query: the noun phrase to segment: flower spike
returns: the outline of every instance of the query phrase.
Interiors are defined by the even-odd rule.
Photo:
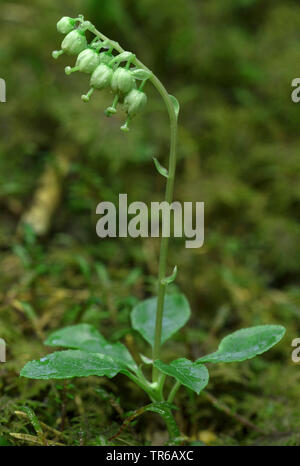
[[[130,130],[130,124],[132,119],[143,110],[147,102],[147,97],[143,89],[148,79],[153,75],[146,67],[139,62],[133,53],[123,50],[118,43],[108,38],[101,33],[92,25],[90,21],[85,21],[81,14],[76,18],[64,17],[59,20],[57,24],[58,31],[66,35],[61,45],[61,50],[57,50],[52,53],[53,58],[58,59],[62,54],[71,55],[77,55],[75,66],[65,66],[65,72],[68,76],[75,72],[79,72],[90,74],[90,87],[89,91],[81,96],[82,102],[89,102],[92,95],[95,89],[100,90],[110,88],[114,96],[113,104],[105,110],[105,114],[108,118],[117,113],[117,105],[122,102],[123,108],[127,115],[127,121],[121,126],[122,131],[127,132]],[[95,36],[88,45],[85,35],[87,30]],[[137,88],[136,80],[142,81],[142,84]]]

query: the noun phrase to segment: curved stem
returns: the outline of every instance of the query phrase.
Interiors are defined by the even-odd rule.
[[[172,100],[169,94],[164,86],[158,78],[140,61],[135,57],[132,63],[145,70],[151,73],[150,80],[161,96],[167,108],[170,121],[170,150],[168,176],[165,195],[165,201],[171,204],[173,200],[174,186],[176,168],[177,146],[177,117]],[[153,351],[153,360],[159,359],[161,341],[164,305],[166,285],[161,282],[166,277],[167,260],[169,244],[169,237],[163,237],[161,241],[158,280],[158,293],[156,317],[155,336],[155,341]],[[109,44],[117,51],[121,54],[125,50],[116,42],[109,39],[95,28],[91,23],[88,29],[98,37]],[[153,367],[153,382],[157,382],[159,378],[159,373],[157,369]]]
[[[180,388],[181,384],[178,380],[174,385],[170,392],[170,393],[167,400],[169,403],[173,403],[175,397],[179,388]]]

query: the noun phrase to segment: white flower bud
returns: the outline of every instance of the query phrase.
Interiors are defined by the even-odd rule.
[[[70,32],[69,32],[63,41],[61,47],[64,53],[68,55],[76,55],[83,51],[83,50],[87,48],[87,41],[83,31],[74,30]]]
[[[111,68],[105,64],[100,64],[95,70],[91,76],[90,85],[95,88],[101,90],[106,88],[110,86],[113,74],[113,72],[112,68]]]
[[[67,34],[73,30],[75,26],[75,20],[69,17],[67,17],[65,16],[60,19],[57,24],[57,31],[63,34]]]
[[[128,114],[131,118],[135,116],[143,110],[147,103],[147,98],[146,94],[142,91],[140,90],[134,89],[125,97],[124,102],[124,109]]]
[[[86,73],[92,73],[97,67],[100,63],[100,59],[99,54],[97,51],[90,48],[86,48],[88,49],[83,50],[78,56],[75,66],[79,68],[79,71]]]
[[[119,92],[123,94],[126,94],[130,92],[135,86],[135,80],[132,75],[130,71],[124,68],[120,67],[114,73],[112,79],[111,86],[112,90],[116,93]]]

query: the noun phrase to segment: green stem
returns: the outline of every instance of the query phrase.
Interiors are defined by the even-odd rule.
[[[140,91],[143,91],[144,87],[148,80],[148,78],[147,78],[143,80],[139,88]]]
[[[167,182],[165,196],[165,201],[171,204],[173,200],[174,186],[176,168],[177,146],[177,117],[172,100],[166,89],[159,79],[141,62],[135,57],[132,63],[145,70],[151,73],[150,80],[161,96],[167,108],[170,121],[170,149],[168,177]],[[156,316],[155,337],[155,341],[153,351],[153,360],[159,359],[161,342],[164,304],[166,287],[162,282],[166,275],[167,261],[169,242],[169,238],[164,237],[161,242],[158,279],[158,295]],[[92,25],[88,29],[102,40],[108,42],[114,49],[120,53],[124,52],[124,49],[116,42],[112,41],[99,31]],[[153,382],[157,382],[159,378],[159,373],[157,369],[153,367]]]
[[[166,277],[167,260],[169,244],[169,237],[163,237],[161,241],[158,281],[158,295],[156,316],[155,337],[155,341],[153,351],[153,361],[159,359],[161,342],[163,315],[166,286],[162,281]],[[170,204],[173,202],[174,185],[176,168],[177,144],[177,118],[173,106],[173,104],[168,95],[168,104],[173,108],[168,108],[170,119],[171,142],[168,175],[166,188],[165,201]],[[153,368],[153,381],[156,381],[158,377],[158,372],[156,368]]]
[[[158,392],[160,393],[160,397],[163,402],[164,400],[164,393],[163,395],[165,381],[166,379],[166,375],[164,374],[160,374],[160,378],[158,384]]]
[[[167,400],[169,403],[173,403],[175,397],[179,388],[180,388],[181,384],[178,380],[174,385],[170,392],[170,393]]]
[[[168,409],[168,416],[163,417],[166,424],[169,435],[169,443],[168,445],[172,446],[179,445],[180,437],[180,432],[175,419],[172,413],[172,409]]]
[[[144,391],[147,393],[152,402],[162,401],[161,396],[159,390],[157,390],[157,388],[152,387],[150,383],[143,377],[143,380],[142,378],[135,375],[128,371],[126,371],[125,375]]]

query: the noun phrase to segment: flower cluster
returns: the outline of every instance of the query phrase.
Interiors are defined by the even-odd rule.
[[[141,112],[147,104],[147,97],[143,89],[145,84],[152,74],[147,70],[139,68],[133,65],[136,59],[134,54],[125,51],[115,55],[115,43],[109,40],[101,40],[97,35],[89,44],[86,37],[86,31],[95,31],[93,26],[89,21],[85,21],[81,15],[76,18],[65,17],[61,18],[57,24],[57,30],[66,36],[61,45],[61,50],[52,52],[52,57],[56,59],[63,54],[74,56],[78,56],[74,67],[67,66],[65,69],[67,75],[79,71],[90,75],[90,88],[88,92],[81,97],[84,102],[88,102],[93,94],[94,90],[110,89],[114,96],[112,105],[105,110],[105,114],[109,117],[117,112],[117,105],[122,104],[127,116],[126,123],[120,128],[124,131],[129,131],[129,127],[131,119]],[[137,81],[141,81],[138,87]]]

